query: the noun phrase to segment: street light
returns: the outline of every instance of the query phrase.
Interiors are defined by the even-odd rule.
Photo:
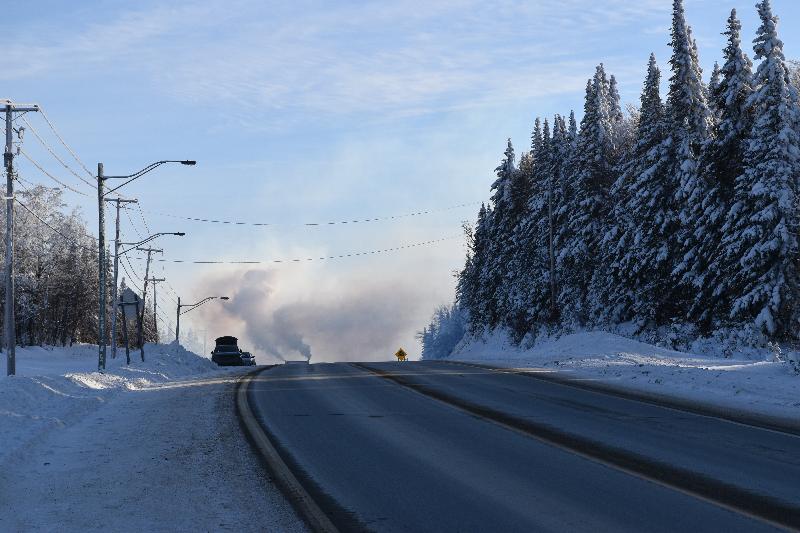
[[[112,349],[112,358],[116,358],[117,346],[117,307],[119,306],[118,295],[118,286],[119,256],[120,256],[144,244],[164,235],[185,236],[185,232],[161,232],[150,236],[136,243],[123,243],[118,241],[118,234],[115,243],[114,264],[113,275],[114,279],[112,289],[112,300],[113,304],[111,341]],[[120,246],[131,246],[123,251],[119,250]],[[141,294],[144,300],[147,294]],[[145,277],[147,280],[148,273]]]
[[[98,371],[104,372],[106,364],[106,289],[105,285],[106,277],[105,236],[105,211],[104,204],[105,196],[115,191],[162,165],[168,163],[176,163],[193,166],[197,162],[192,160],[161,160],[153,163],[132,174],[123,176],[105,176],[103,163],[98,163],[97,179],[99,222],[98,244],[99,248],[98,266],[99,274],[99,301],[98,334],[99,353],[98,358]],[[121,179],[126,180],[120,185],[104,193],[105,181],[110,179]]]
[[[187,313],[208,302],[215,299],[225,300],[229,300],[230,298],[226,296],[211,296],[205,298],[197,303],[191,304],[181,304],[181,299],[182,298],[178,297],[178,301],[176,317],[176,342],[179,342],[180,320],[180,316]],[[181,307],[189,307],[185,311],[181,311]]]
[[[180,236],[185,236],[185,232],[160,232],[152,235],[148,237],[141,241],[134,243],[120,243],[121,246],[129,246],[131,247],[118,253],[122,255],[128,252],[161,236],[167,235]]]

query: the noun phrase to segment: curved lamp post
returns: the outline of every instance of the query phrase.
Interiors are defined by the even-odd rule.
[[[112,299],[113,305],[111,335],[112,358],[116,358],[117,346],[117,308],[119,307],[118,292],[119,257],[124,254],[132,250],[136,249],[140,246],[164,235],[185,236],[184,232],[161,232],[152,235],[139,242],[133,243],[122,243],[115,240],[115,247],[113,272]],[[120,246],[128,246],[130,247],[122,251],[118,250]],[[147,294],[141,294],[144,300]],[[145,282],[145,293],[147,287]]]
[[[98,371],[104,372],[106,364],[106,282],[105,231],[105,212],[104,203],[106,195],[114,192],[165,163],[177,163],[192,166],[197,162],[192,160],[161,160],[153,163],[130,175],[118,176],[105,176],[103,163],[98,163],[97,180],[99,218],[99,233],[98,237],[99,255],[98,262],[99,284],[98,346],[99,344]],[[108,191],[104,191],[105,182],[111,179],[120,179],[125,180],[122,184]]]
[[[212,300],[216,299],[225,300],[229,300],[230,298],[226,296],[211,296],[203,299],[196,303],[192,304],[181,304],[181,300],[178,296],[178,301],[176,319],[176,342],[179,342],[180,322],[180,316],[189,312],[195,309]],[[181,311],[184,307],[189,309]]]

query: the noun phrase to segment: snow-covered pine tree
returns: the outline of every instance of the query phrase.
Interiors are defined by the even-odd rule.
[[[511,259],[506,262],[508,270],[506,291],[508,304],[504,309],[504,324],[516,340],[520,340],[529,331],[531,323],[537,319],[538,314],[535,310],[543,284],[542,264],[540,238],[540,219],[543,208],[541,191],[546,155],[546,145],[549,134],[547,121],[543,132],[541,121],[537,116],[531,138],[531,152],[522,155],[517,171],[519,178],[525,178],[528,185],[524,208],[520,211],[513,230],[513,253]]]
[[[730,314],[734,320],[753,323],[771,338],[797,338],[800,315],[800,276],[798,260],[798,200],[800,172],[800,153],[798,93],[791,83],[783,52],[783,44],[777,33],[777,18],[773,14],[769,0],[762,0],[757,6],[761,23],[754,41],[755,59],[760,60],[754,79],[754,92],[747,101],[753,112],[753,124],[744,154],[744,172],[736,179],[733,206],[730,211],[724,245],[729,264],[739,264],[733,273],[730,287],[732,304]]]
[[[677,215],[673,207],[676,182],[669,177],[671,166],[668,156],[666,117],[659,90],[661,77],[655,56],[651,54],[648,65],[647,75],[641,95],[641,104],[637,132],[637,142],[612,190],[615,201],[615,218],[620,226],[616,239],[610,234],[609,250],[610,286],[603,297],[608,307],[608,319],[615,321],[637,319],[643,324],[661,324],[670,316],[669,299],[671,292],[671,251],[669,243],[677,226]]]
[[[555,185],[555,197],[554,231],[555,269],[557,276],[557,296],[556,301],[557,315],[560,319],[570,314],[564,308],[571,294],[568,285],[567,272],[573,262],[570,251],[570,244],[573,238],[571,219],[575,202],[576,186],[576,177],[579,171],[578,164],[578,128],[574,111],[571,111],[561,147],[561,156],[560,174]],[[591,87],[590,83],[587,87],[587,97]]]
[[[675,200],[679,210],[678,215],[679,225],[673,239],[670,261],[674,261],[672,277],[675,289],[669,297],[675,307],[667,312],[676,318],[685,318],[688,303],[693,297],[694,280],[690,270],[698,259],[699,249],[704,236],[696,232],[696,223],[704,211],[715,207],[707,205],[709,201],[709,187],[699,172],[698,161],[703,147],[708,140],[713,118],[706,102],[706,89],[702,81],[702,72],[698,62],[696,45],[686,22],[682,0],[674,0],[671,36],[672,55],[670,62],[672,72],[667,100],[667,111],[670,123],[670,137],[667,144],[670,149],[671,170],[670,175],[676,181]]]
[[[547,257],[548,285],[548,291],[547,295],[548,311],[547,317],[550,322],[558,320],[560,312],[558,304],[558,288],[559,278],[556,267],[559,248],[557,228],[565,222],[559,215],[565,198],[564,181],[568,162],[571,155],[571,146],[566,124],[562,116],[556,115],[554,119],[553,133],[549,147],[549,167],[547,187],[548,213]]]
[[[529,257],[528,272],[524,273],[525,287],[525,297],[527,304],[525,315],[529,331],[533,325],[547,322],[549,318],[548,288],[549,284],[547,239],[549,230],[549,210],[552,204],[548,195],[551,180],[552,144],[549,121],[545,118],[540,143],[534,149],[534,168],[532,193],[528,206],[528,215],[526,221],[526,239],[524,243]]]
[[[709,108],[716,119],[720,112],[718,105],[718,101],[715,95],[718,94],[719,86],[721,82],[722,72],[718,62],[714,62],[712,72],[708,86],[708,100]]]
[[[609,119],[613,122],[621,121],[623,119],[623,115],[620,96],[617,82],[615,76],[612,74],[609,81]]]
[[[741,48],[740,34],[741,25],[734,8],[728,18],[726,32],[727,44],[724,50],[724,61],[718,81],[710,86],[712,107],[716,110],[717,118],[710,141],[706,145],[700,161],[700,170],[711,191],[705,199],[707,205],[697,222],[698,246],[699,251],[688,271],[694,284],[695,290],[688,317],[706,329],[712,327],[714,320],[727,319],[728,307],[724,297],[728,294],[726,287],[731,269],[736,268],[736,264],[727,264],[719,244],[727,239],[724,234],[731,230],[725,224],[727,215],[732,205],[735,181],[743,172],[744,150],[752,125],[752,114],[748,102],[753,91],[752,87],[753,77],[751,61]]]
[[[569,238],[561,255],[561,264],[557,269],[564,275],[564,282],[561,288],[561,307],[569,320],[578,324],[587,324],[593,306],[590,301],[592,289],[590,285],[592,278],[601,279],[603,266],[599,260],[600,253],[599,244],[604,235],[610,208],[608,192],[613,180],[613,167],[609,157],[613,147],[610,131],[608,82],[603,66],[599,65],[593,78],[587,82],[584,113],[578,137],[571,196],[564,208],[568,214]]]
[[[504,263],[506,271],[502,288],[503,303],[501,307],[502,323],[512,333],[515,340],[519,340],[528,332],[528,323],[527,316],[529,305],[527,294],[530,285],[536,283],[535,266],[537,249],[531,246],[529,220],[529,204],[535,181],[535,164],[532,152],[523,152],[512,182],[517,184],[512,202],[514,211],[508,222],[511,229],[511,245],[504,251],[505,255]]]
[[[474,228],[465,228],[467,240],[467,251],[464,269],[459,273],[456,290],[456,305],[465,311],[472,333],[478,332],[488,325],[488,321],[485,317],[485,305],[481,297],[486,295],[489,291],[482,287],[483,275],[488,261],[489,229],[489,219],[491,214],[483,203],[479,211],[477,221]]]
[[[17,199],[28,208],[16,210],[15,237],[15,256],[17,287],[17,305],[15,311],[15,327],[20,345],[65,344],[75,341],[96,342],[96,325],[97,285],[90,280],[97,280],[97,241],[88,236],[85,223],[76,209],[66,214],[60,190],[41,186],[17,191]],[[4,203],[0,207],[0,219],[4,215]],[[0,287],[0,301],[4,300],[3,287]],[[0,261],[2,261],[4,249],[0,249]]]
[[[508,139],[504,157],[499,165],[495,170],[497,177],[491,187],[493,193],[491,197],[492,207],[489,228],[489,242],[486,266],[483,272],[481,285],[483,289],[487,290],[484,315],[488,322],[488,327],[493,328],[501,323],[505,303],[504,284],[508,273],[507,262],[513,248],[513,229],[516,222],[518,204],[512,196],[514,188],[513,182],[516,172],[514,149],[510,139]]]
[[[578,129],[577,122],[575,116],[574,110],[571,110],[570,112],[568,128],[568,133],[570,141],[574,149],[576,145],[578,134]]]

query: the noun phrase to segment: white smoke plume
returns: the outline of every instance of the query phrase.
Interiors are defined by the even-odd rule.
[[[407,275],[392,274],[375,281],[372,272],[352,272],[338,275],[312,267],[298,268],[293,270],[260,268],[217,273],[202,280],[203,293],[228,295],[231,299],[221,305],[203,306],[200,318],[214,337],[228,333],[239,337],[241,348],[255,352],[260,363],[275,360],[309,358],[313,361],[389,360],[397,348],[403,346],[409,353],[417,351],[414,333],[423,326],[431,310],[453,287],[442,287],[441,291],[422,286]]]

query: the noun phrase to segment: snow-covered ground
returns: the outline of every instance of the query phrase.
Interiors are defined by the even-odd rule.
[[[146,362],[141,362],[137,351],[130,366],[125,365],[124,356],[109,360],[107,373],[96,373],[97,346],[77,346],[70,348],[26,348],[17,350],[17,376],[0,378],[0,531],[54,530],[67,531],[105,530],[122,531],[228,530],[245,531],[277,530],[302,531],[303,527],[280,492],[270,483],[240,431],[233,404],[235,383],[243,369],[220,369],[209,360],[174,345],[146,345]]]
[[[728,358],[679,352],[655,346],[610,333],[596,331],[578,333],[544,339],[527,349],[513,346],[502,333],[478,340],[465,338],[455,349],[450,359],[484,363],[504,367],[526,369],[591,380],[622,389],[649,393],[752,414],[769,416],[800,422],[800,375],[795,374],[791,365],[777,360],[769,350]]]

